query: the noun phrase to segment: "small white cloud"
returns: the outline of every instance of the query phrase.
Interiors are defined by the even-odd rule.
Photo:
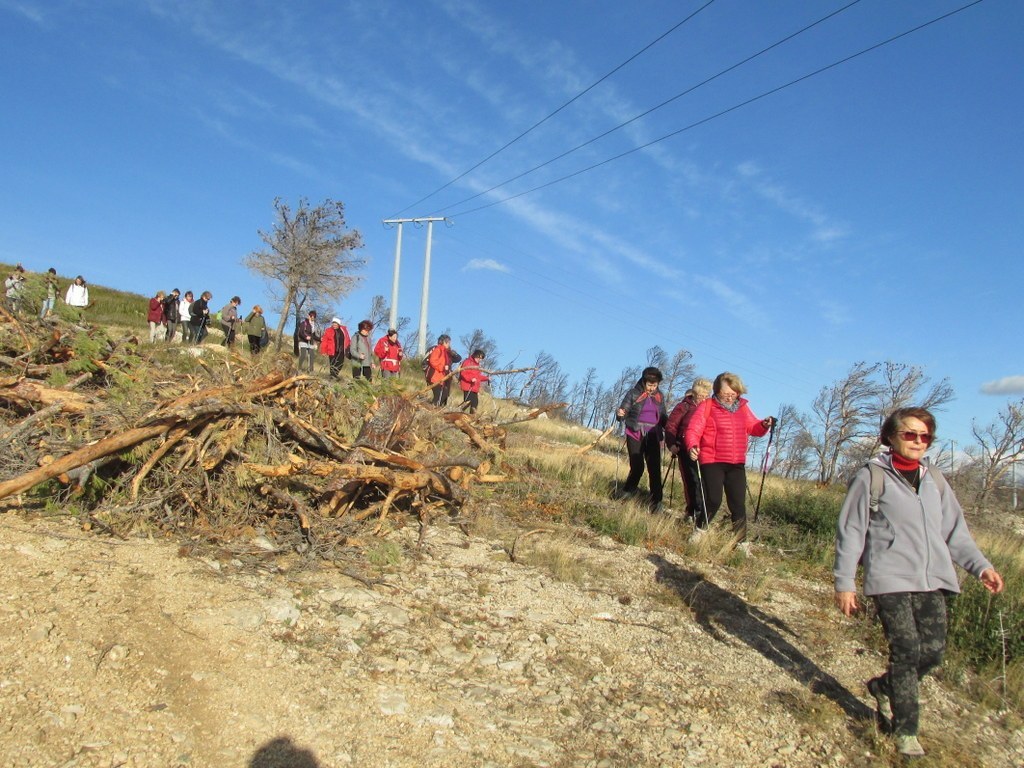
[[[463,267],[463,271],[470,270],[488,270],[505,273],[511,273],[511,269],[507,266],[493,259],[472,259]]]
[[[1024,393],[1024,375],[1017,375],[1006,377],[986,383],[981,386],[981,393],[991,395],[1011,395]]]
[[[20,15],[38,25],[43,25],[46,20],[42,9],[35,4],[27,2],[19,2],[15,0],[0,0],[0,10],[9,11]]]

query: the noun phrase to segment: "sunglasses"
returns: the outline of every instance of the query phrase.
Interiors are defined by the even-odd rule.
[[[920,442],[926,445],[931,444],[933,438],[931,434],[927,433],[922,433],[911,431],[901,431],[896,434],[904,441],[907,442]]]

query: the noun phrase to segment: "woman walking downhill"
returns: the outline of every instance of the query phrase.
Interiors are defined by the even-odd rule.
[[[685,449],[685,433],[691,419],[698,406],[711,394],[712,382],[705,378],[697,378],[682,400],[673,409],[669,416],[665,432],[665,443],[670,452],[679,459],[679,468],[683,483],[686,501],[686,515],[691,521],[696,519],[707,520],[703,500],[703,494],[699,486],[698,464]]]
[[[749,436],[764,436],[774,424],[774,417],[759,420],[751,411],[745,398],[741,397],[747,390],[740,377],[736,373],[722,372],[714,380],[712,397],[702,402],[693,413],[685,433],[685,445],[690,458],[699,463],[698,472],[703,490],[706,507],[704,518],[695,520],[695,536],[699,538],[714,519],[721,505],[724,493],[730,512],[735,543],[740,544],[746,539],[746,521],[745,502],[746,482],[745,465]]]
[[[936,437],[936,420],[925,408],[901,408],[890,415],[882,425],[881,443],[891,451],[871,459],[852,479],[838,521],[834,570],[836,607],[848,617],[858,609],[855,580],[858,563],[863,565],[864,594],[873,599],[889,645],[889,662],[885,673],[866,682],[867,689],[877,702],[879,716],[891,729],[899,753],[910,758],[925,754],[918,739],[919,717],[919,679],[942,663],[947,631],[946,596],[960,592],[954,563],[981,580],[986,589],[997,594],[1003,590],[1003,579],[974,543],[953,490],[923,456]]]
[[[68,287],[65,297],[65,304],[77,310],[78,318],[82,319],[84,311],[90,306],[89,296],[89,292],[84,276],[78,275]]]
[[[657,367],[647,367],[643,371],[639,380],[626,394],[616,412],[616,418],[624,424],[630,470],[619,496],[624,499],[633,496],[636,492],[646,464],[650,492],[649,507],[652,512],[660,512],[663,495],[661,468],[661,442],[663,438],[663,429],[667,421],[667,411],[659,388],[663,375]]]

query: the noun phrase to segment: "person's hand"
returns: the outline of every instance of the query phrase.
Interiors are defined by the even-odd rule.
[[[689,450],[689,455],[692,460],[696,461],[699,455],[700,450],[698,446],[695,446]]]
[[[995,594],[1000,593],[1004,587],[1004,583],[1002,578],[998,572],[993,568],[989,568],[982,572],[979,578],[986,589]]]
[[[765,429],[770,429],[774,426],[775,422],[775,417],[769,416],[762,420],[762,424]]]
[[[674,456],[678,455],[680,448],[679,444],[674,444],[669,447],[669,452]]]
[[[625,410],[621,408],[619,408],[616,412],[617,416],[620,418],[624,417],[626,414]]]
[[[857,601],[855,592],[837,592],[834,597],[835,605],[845,616],[850,617],[853,613],[857,611],[859,607]]]

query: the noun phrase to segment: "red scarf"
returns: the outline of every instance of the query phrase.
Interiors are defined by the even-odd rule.
[[[893,452],[891,454],[892,463],[894,468],[899,471],[912,471],[918,469],[920,465],[920,461],[907,459]]]

